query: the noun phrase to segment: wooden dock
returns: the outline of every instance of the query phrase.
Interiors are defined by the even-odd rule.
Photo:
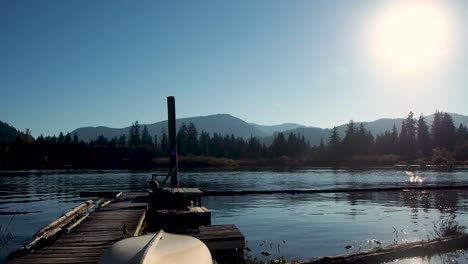
[[[209,249],[214,259],[219,263],[243,263],[244,258],[245,238],[244,236],[236,226],[232,224],[226,225],[217,225],[199,226],[199,233],[188,235],[195,237],[204,242]]]
[[[100,209],[93,213],[77,227],[71,230],[69,234],[64,235],[49,246],[35,251],[27,255],[15,258],[8,262],[13,264],[20,263],[25,263],[44,264],[48,263],[55,264],[61,263],[66,264],[72,264],[97,263],[100,257],[108,247],[119,240],[123,238],[123,226],[126,226],[129,236],[133,236],[141,226],[144,219],[147,206],[147,193],[125,193],[105,207]]]
[[[209,209],[200,206],[202,192],[195,188],[180,188],[179,190],[163,193],[157,196],[145,192],[133,193],[125,193],[114,199],[104,207],[92,213],[82,222],[68,233],[49,243],[48,245],[30,252],[22,252],[24,255],[13,258],[7,263],[42,264],[50,263],[55,264],[77,264],[96,263],[107,248],[124,237],[124,232],[127,237],[140,235],[143,223],[147,223],[146,227],[150,231],[155,232],[162,228],[167,231],[184,234],[198,238],[206,244],[215,260],[221,263],[232,263],[242,262],[245,239],[243,235],[235,225],[211,225],[211,213]],[[185,209],[160,209],[152,211],[148,209],[154,200],[158,200],[158,205],[168,204],[172,206],[181,203],[185,204]],[[85,193],[84,196],[96,196],[95,193]],[[158,230],[151,230],[151,226],[159,226]]]
[[[201,226],[211,225],[211,214],[210,210],[205,207],[192,206],[188,206],[186,210],[166,209],[161,209],[154,212],[150,216],[148,213],[148,219],[150,223],[148,225],[148,229],[151,231],[164,230],[169,232],[184,233],[184,229],[195,229]]]

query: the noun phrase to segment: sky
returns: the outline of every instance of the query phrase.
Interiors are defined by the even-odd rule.
[[[409,112],[431,114],[436,110],[468,114],[468,88],[468,44],[468,1],[413,1],[415,5],[405,6],[408,1],[340,0],[332,1],[222,0],[178,1],[134,1],[106,0],[100,1],[0,0],[0,120],[6,122],[20,130],[31,129],[33,136],[57,134],[85,126],[125,127],[136,121],[147,124],[167,119],[166,96],[175,96],[178,118],[227,113],[249,122],[268,125],[292,122],[310,126],[329,128],[350,121],[372,121],[380,118],[405,117]]]

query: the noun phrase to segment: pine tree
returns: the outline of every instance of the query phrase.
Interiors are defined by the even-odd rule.
[[[168,137],[166,133],[166,131],[163,127],[161,134],[162,132],[161,143],[160,142],[161,149],[161,154],[166,157],[169,156],[169,142]]]
[[[113,146],[114,148],[116,144],[117,146],[118,141],[118,138],[117,137],[113,137],[108,143],[108,146],[112,148]]]
[[[321,154],[322,156],[324,149],[323,136],[322,138],[321,136],[321,138],[318,150],[320,156]]]
[[[64,140],[64,144],[68,145],[71,144],[71,139],[72,141],[70,133],[67,133]]]
[[[279,132],[274,138],[271,147],[270,146],[272,156],[275,157],[279,157],[283,155],[286,155],[287,142],[285,138],[283,133]]]
[[[433,146],[435,148],[445,148],[449,150],[453,150],[456,142],[456,130],[453,121],[452,117],[447,113],[439,112],[434,113],[434,119],[431,130],[432,134]]]
[[[95,144],[99,146],[103,146],[108,144],[108,139],[102,134],[96,139]]]
[[[35,143],[39,145],[43,145],[45,142],[43,135],[42,134],[36,139]]]
[[[434,115],[433,123],[432,124],[431,129],[432,143],[433,148],[442,147],[444,146],[443,140],[442,129],[441,119],[442,121],[442,113],[437,111],[436,111]]]
[[[356,141],[356,129],[353,120],[350,120],[348,124],[342,144],[344,153],[347,156],[351,156],[355,154],[356,152],[355,139]]]
[[[63,132],[60,132],[58,139],[58,144],[63,144],[64,142],[64,136]]]
[[[145,126],[144,124],[141,136],[141,144],[146,145],[151,145],[153,144],[152,139],[151,135],[150,137],[146,124]]]
[[[127,138],[125,134],[124,134],[120,136],[118,140],[118,144],[123,146],[126,145]]]
[[[432,149],[431,145],[431,141],[427,124],[426,123],[422,114],[421,114],[418,120],[417,133],[417,142],[418,150],[423,156],[427,156],[431,155],[431,151]]]
[[[393,125],[391,136],[391,142],[392,148],[391,153],[394,154],[399,154],[399,139],[397,129],[395,123]]]
[[[211,155],[210,148],[210,144],[211,139],[209,134],[206,132],[202,130],[200,135],[199,142],[199,146],[200,154],[205,156],[209,156]]]
[[[247,152],[247,157],[252,158],[260,158],[262,155],[262,147],[258,138],[250,136],[248,143]]]
[[[339,160],[341,155],[340,156],[341,140],[338,131],[337,127],[333,127],[329,142],[328,147],[329,148],[331,157],[330,158],[335,161]]]
[[[400,155],[407,157],[409,154],[408,141],[409,143],[408,135],[407,131],[406,120],[403,120],[402,123],[399,138]]]
[[[468,132],[467,127],[460,123],[460,124],[457,130],[456,134],[457,142],[464,141],[464,140],[468,140]]]
[[[199,155],[198,142],[198,132],[194,124],[191,122],[188,127],[187,130],[187,151],[189,154],[198,155]]]
[[[453,150],[456,143],[456,129],[452,118],[448,113],[444,113],[443,115],[441,124],[442,124],[444,139],[444,144],[447,149],[451,151]]]
[[[74,145],[78,145],[79,141],[78,139],[78,135],[75,133],[73,137],[72,144]]]
[[[130,129],[129,134],[128,141],[129,145],[137,145],[141,144],[140,130],[140,126],[138,121],[135,121],[132,125]]]
[[[184,122],[182,125],[179,129],[178,133],[177,134],[177,144],[178,154],[182,155],[186,155],[187,153],[187,144],[188,134],[187,127]]]
[[[408,147],[407,145],[408,150],[406,151],[408,151],[407,155],[411,157],[413,157],[416,153],[417,149],[416,136],[416,132],[417,128],[416,125],[416,121],[412,112],[410,112],[407,117],[406,119],[406,123],[407,141]]]

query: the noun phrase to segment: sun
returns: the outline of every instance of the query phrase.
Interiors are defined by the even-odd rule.
[[[414,74],[425,73],[443,63],[445,59],[449,57],[454,48],[455,40],[455,28],[452,15],[447,7],[443,5],[444,1],[431,1],[392,1],[387,5],[378,10],[370,22],[369,38],[368,42],[370,45],[369,50],[376,61],[379,65],[384,67],[386,71],[390,71],[400,74]]]

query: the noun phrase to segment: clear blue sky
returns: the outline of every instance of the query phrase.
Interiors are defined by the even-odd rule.
[[[466,14],[455,10],[468,10],[466,1],[442,1],[456,24],[456,44],[450,47],[450,55],[437,70],[417,77],[395,76],[373,63],[365,28],[376,22],[370,18],[386,1],[286,1],[262,0],[228,1],[217,0],[201,1],[122,1],[118,0],[98,1],[16,1],[0,0],[0,119],[22,130],[30,128],[34,136],[56,134],[84,126],[123,127],[138,119],[142,123],[152,123],[166,119],[166,95],[176,96],[178,118],[223,113],[231,114],[247,121],[262,124],[294,122],[311,126],[330,127],[344,123],[351,119],[358,121],[370,121],[383,117],[403,117],[411,110],[417,113],[431,114],[436,109],[468,115],[468,58],[467,42],[468,26]]]

